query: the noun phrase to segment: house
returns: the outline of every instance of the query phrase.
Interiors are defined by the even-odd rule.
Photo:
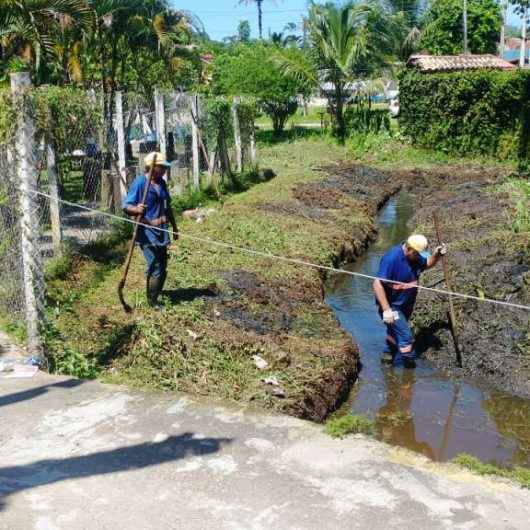
[[[422,72],[429,73],[459,71],[482,69],[509,70],[516,68],[513,64],[492,54],[476,55],[450,55],[446,56],[438,55],[412,55],[407,62],[408,67],[415,68]]]

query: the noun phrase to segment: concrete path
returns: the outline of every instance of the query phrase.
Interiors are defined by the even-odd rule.
[[[0,379],[0,528],[8,530],[147,529],[316,529],[443,528],[480,529],[527,528],[530,517],[530,492],[501,481],[479,478],[450,466],[433,464],[423,458],[358,435],[338,442],[327,437],[318,426],[287,417],[267,416],[195,401],[185,396],[136,393],[119,387],[39,374],[31,379]]]

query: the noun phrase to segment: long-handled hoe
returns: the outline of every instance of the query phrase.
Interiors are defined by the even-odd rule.
[[[118,296],[123,308],[126,313],[131,313],[133,310],[131,306],[127,304],[123,295],[123,291],[129,270],[134,250],[139,228],[139,224],[142,218],[142,214],[139,214],[135,219],[134,231],[131,239],[124,267],[123,273],[118,285]],[[142,204],[145,204],[153,176],[156,163],[156,155],[155,155],[152,162],[149,173],[146,185],[145,184],[142,200]]]

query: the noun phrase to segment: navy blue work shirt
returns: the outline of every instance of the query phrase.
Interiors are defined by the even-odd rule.
[[[170,197],[166,183],[162,178],[158,184],[151,182],[145,203],[146,207],[144,218],[147,220],[152,221],[164,215],[167,217],[170,205]],[[140,226],[138,232],[137,243],[141,245],[166,246],[170,244],[169,232],[165,231],[169,228],[167,222],[157,227],[149,228]],[[139,175],[132,183],[123,204],[124,209],[130,206],[136,206],[142,202],[144,190],[147,180],[146,175]]]
[[[427,267],[427,257],[420,254],[418,261],[412,265],[407,259],[403,248],[403,244],[399,244],[389,250],[381,259],[377,278],[401,282],[408,285],[394,284],[386,282],[382,282],[390,307],[393,309],[402,311],[406,318],[409,319],[413,311],[417,295],[417,291],[418,281],[421,274]],[[376,298],[377,305],[380,305]]]

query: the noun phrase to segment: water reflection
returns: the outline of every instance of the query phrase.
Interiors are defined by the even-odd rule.
[[[386,387],[386,403],[378,410],[375,421],[377,429],[382,439],[386,442],[409,448],[435,460],[435,454],[432,448],[427,442],[418,440],[416,436],[416,428],[412,411],[412,400],[414,391],[415,375],[414,370],[395,370],[391,368],[384,371],[384,383]]]
[[[331,279],[326,298],[344,328],[353,335],[360,349],[363,369],[347,404],[352,413],[365,415],[375,420],[380,437],[387,442],[406,447],[437,460],[448,460],[462,452],[468,452],[485,461],[492,461],[498,464],[530,464],[530,403],[501,392],[488,389],[467,381],[455,381],[436,370],[427,361],[420,359],[416,371],[403,370],[399,365],[391,368],[382,367],[379,361],[384,342],[385,331],[375,309],[371,281],[344,275],[338,275]],[[408,232],[407,223],[413,212],[410,196],[401,193],[383,210],[379,220],[381,235],[365,256],[350,266],[350,270],[372,275],[376,274],[381,256],[392,246],[406,239]]]

